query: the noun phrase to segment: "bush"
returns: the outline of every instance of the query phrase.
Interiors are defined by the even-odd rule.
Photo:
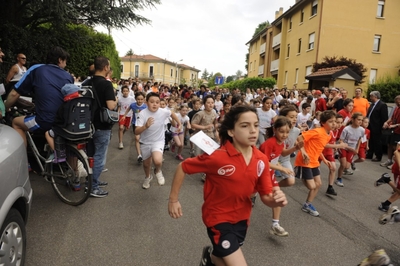
[[[381,100],[385,102],[390,103],[394,102],[394,98],[398,95],[400,95],[400,76],[393,77],[389,76],[387,76],[376,80],[378,81],[374,84],[369,84],[368,86],[368,90],[367,95],[369,95],[371,91],[379,91],[381,95]]]
[[[233,81],[228,83],[226,83],[219,87],[224,88],[233,89],[238,88],[242,91],[244,92],[248,88],[252,89],[263,88],[267,87],[271,88],[276,84],[276,80],[273,78],[267,78],[254,77],[250,78],[247,78],[240,80]]]

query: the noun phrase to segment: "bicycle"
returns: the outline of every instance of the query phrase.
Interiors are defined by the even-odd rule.
[[[54,139],[56,143],[54,153],[50,148],[49,144],[45,143],[43,150],[47,156],[46,157],[39,151],[33,137],[40,136],[44,139],[44,132],[39,130],[41,132],[26,132],[27,143],[40,169],[40,175],[50,182],[57,195],[64,203],[75,206],[82,204],[89,198],[92,186],[92,170],[94,163],[94,159],[88,156],[86,151],[88,140],[91,136],[91,132],[89,138],[83,138],[76,140],[56,134]],[[20,115],[28,115],[33,114],[33,105],[29,108],[26,107],[27,103],[25,102],[22,109],[15,106],[12,110],[9,121],[14,117]]]

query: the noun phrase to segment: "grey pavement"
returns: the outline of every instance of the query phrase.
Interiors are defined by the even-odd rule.
[[[180,198],[184,215],[178,221],[170,218],[167,211],[167,200],[174,171],[178,163],[171,152],[166,152],[163,170],[166,181],[165,186],[158,186],[156,179],[152,181],[150,189],[145,190],[141,187],[144,176],[142,166],[137,164],[132,131],[127,132],[124,137],[125,148],[118,151],[117,127],[115,126],[108,153],[107,164],[109,171],[101,175],[102,180],[109,182],[107,189],[110,194],[105,198],[91,198],[81,206],[73,207],[62,203],[57,197],[50,184],[41,177],[32,172],[31,180],[34,191],[31,215],[27,227],[27,250],[26,265],[55,265],[59,266],[76,265],[148,265],[152,266],[165,265],[199,265],[202,247],[210,243],[204,226],[201,219],[201,209],[203,184],[199,174],[187,176],[181,191]],[[338,197],[327,197],[325,193],[327,181],[327,166],[321,166],[323,186],[313,204],[320,213],[320,217],[314,217],[302,211],[301,206],[306,198],[307,190],[299,181],[292,188],[283,188],[290,203],[282,210],[281,225],[290,233],[288,237],[282,238],[268,234],[271,223],[271,210],[258,200],[253,210],[251,221],[243,251],[249,265],[356,265],[364,258],[376,249],[385,248],[395,265],[400,265],[400,224],[379,225],[378,220],[382,212],[377,209],[380,202],[386,200],[391,194],[391,188],[386,185],[374,188],[373,183],[382,173],[391,171],[369,161],[357,165],[358,168],[353,176],[345,176],[343,189],[334,185],[338,193]],[[184,157],[188,156],[188,147],[184,152]]]

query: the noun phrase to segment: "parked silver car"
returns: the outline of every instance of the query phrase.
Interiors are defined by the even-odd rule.
[[[23,140],[15,130],[8,126],[0,124],[0,265],[24,265],[26,248],[26,233],[25,226],[29,215],[32,198],[32,191],[29,179],[28,165],[26,149]]]

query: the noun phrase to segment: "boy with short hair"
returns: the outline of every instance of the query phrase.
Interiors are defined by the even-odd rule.
[[[296,177],[301,178],[304,184],[309,190],[309,192],[306,201],[302,207],[303,211],[308,213],[313,216],[318,217],[319,213],[311,203],[317,194],[321,184],[320,170],[319,169],[320,164],[319,159],[320,159],[327,165],[330,170],[333,166],[331,161],[330,163],[322,154],[322,152],[331,139],[330,131],[334,127],[336,116],[334,111],[329,110],[322,112],[320,120],[321,126],[322,127],[303,132],[297,139],[298,142],[304,142],[304,147],[302,147],[298,153],[295,161],[296,171]]]
[[[118,101],[119,123],[119,135],[118,133],[119,140],[119,144],[118,148],[123,150],[123,135],[125,134],[126,130],[130,128],[132,115],[133,112],[131,110],[127,111],[131,104],[135,102],[135,98],[131,96],[130,95],[130,90],[128,86],[124,85],[123,85],[121,89],[121,97],[118,98],[119,102]]]
[[[311,109],[311,105],[308,103],[303,103],[301,107],[302,111],[303,112],[298,113],[297,118],[297,127],[302,131],[300,132],[306,131],[310,128],[309,127],[307,123],[310,120],[311,116],[310,111]]]
[[[164,124],[165,119],[171,117],[176,123],[176,128],[180,128],[182,126],[176,114],[167,109],[160,108],[160,97],[158,93],[150,92],[146,96],[147,109],[142,110],[137,117],[136,124],[135,134],[140,136],[141,147],[140,147],[143,159],[143,166],[145,174],[145,179],[142,187],[146,189],[150,188],[150,183],[153,177],[150,172],[151,163],[153,162],[155,167],[154,174],[156,177],[159,185],[165,185],[165,180],[161,170],[163,157],[163,153],[165,141]]]

